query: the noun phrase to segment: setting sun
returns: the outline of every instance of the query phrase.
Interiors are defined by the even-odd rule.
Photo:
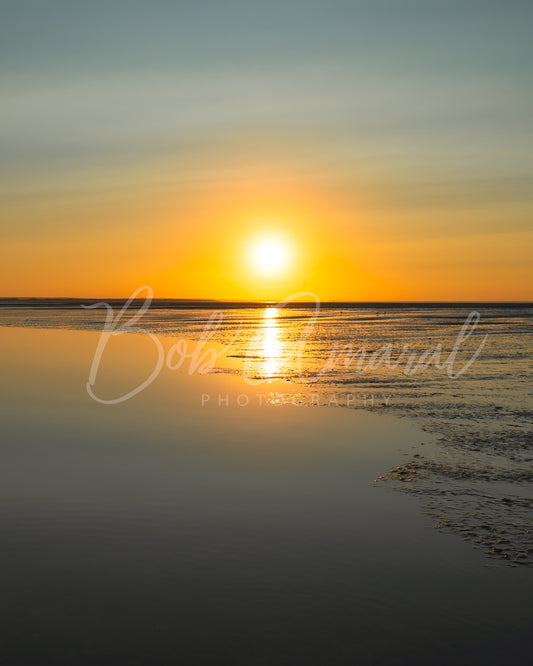
[[[249,247],[249,261],[255,271],[263,276],[270,276],[275,277],[285,272],[290,261],[290,257],[291,253],[289,245],[284,239],[273,236],[264,236],[254,240]]]

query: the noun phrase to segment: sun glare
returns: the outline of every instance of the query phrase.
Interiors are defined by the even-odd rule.
[[[250,247],[249,258],[251,264],[254,270],[264,276],[270,276],[274,277],[284,273],[288,266],[290,259],[290,249],[287,243],[283,239],[274,237],[262,237],[253,241]]]

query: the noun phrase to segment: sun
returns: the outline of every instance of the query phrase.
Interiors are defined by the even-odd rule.
[[[290,263],[291,257],[291,249],[289,244],[285,239],[281,237],[265,235],[254,239],[249,246],[248,253],[249,262],[254,271],[263,276],[269,276],[274,277],[285,273]]]

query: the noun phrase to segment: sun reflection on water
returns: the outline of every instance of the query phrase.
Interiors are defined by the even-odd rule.
[[[281,354],[282,348],[279,323],[277,319],[278,313],[278,309],[274,307],[267,307],[264,313],[264,321],[262,329],[262,335],[259,352],[263,358],[262,369],[262,373],[264,377],[271,377],[278,373],[282,364]]]

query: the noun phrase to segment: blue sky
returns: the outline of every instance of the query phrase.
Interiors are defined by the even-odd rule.
[[[526,2],[416,1],[251,2],[219,1],[207,2],[22,2],[2,2],[0,62],[4,84],[4,135],[10,159],[60,159],[66,154],[92,159],[101,149],[103,158],[126,143],[143,150],[150,141],[181,139],[195,133],[264,127],[308,128],[335,138],[370,132],[392,134],[400,140],[455,142],[458,150],[465,141],[485,143],[479,158],[499,157],[518,174],[530,168],[522,143],[531,137],[533,50],[530,43],[533,6]],[[501,146],[502,134],[508,147]]]

